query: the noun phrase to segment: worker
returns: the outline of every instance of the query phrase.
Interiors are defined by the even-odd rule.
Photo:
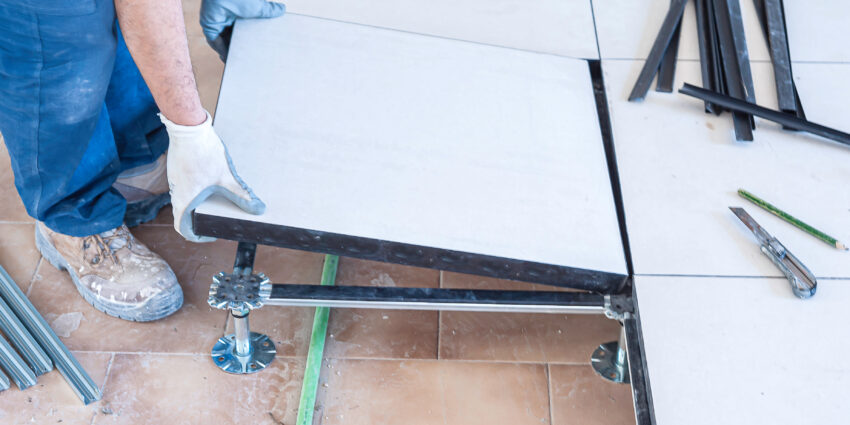
[[[180,0],[5,0],[0,3],[0,129],[10,157],[17,190],[29,215],[36,219],[35,241],[44,258],[57,268],[67,270],[79,293],[94,307],[110,315],[132,321],[151,321],[168,316],[182,307],[183,292],[169,264],[134,237],[127,227],[153,219],[165,204],[172,203],[175,229],[188,240],[203,241],[191,229],[191,211],[210,195],[218,194],[250,213],[260,214],[265,207],[239,176],[200,101],[191,64]],[[225,59],[231,27],[237,18],[268,18],[283,15],[285,5],[258,0],[202,0],[201,21],[208,43]]]

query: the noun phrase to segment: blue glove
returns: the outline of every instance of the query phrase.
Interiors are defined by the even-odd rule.
[[[200,23],[208,43],[219,55],[222,61],[226,61],[233,24],[237,18],[251,19],[256,18],[272,18],[282,16],[285,12],[285,4],[261,0],[203,0],[200,12]]]

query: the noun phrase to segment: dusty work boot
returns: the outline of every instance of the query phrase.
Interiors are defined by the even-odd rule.
[[[79,293],[95,308],[112,316],[133,321],[151,321],[166,317],[179,309],[183,302],[183,293],[172,270],[163,259],[134,238],[125,225],[99,234],[85,237],[73,237],[54,232],[39,222],[36,226],[35,235],[37,247],[46,260],[58,269],[68,271]]]
[[[113,185],[124,197],[128,201],[124,221],[128,227],[133,227],[139,224],[153,220],[161,209],[170,203],[170,197],[166,169],[167,155],[163,154],[155,162],[130,169],[120,174],[117,180]]]

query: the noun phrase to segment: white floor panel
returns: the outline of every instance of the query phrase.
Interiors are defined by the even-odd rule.
[[[208,202],[198,212],[335,233],[623,274],[626,269],[588,68],[585,61],[292,15],[270,21],[243,21],[236,25],[214,126],[228,146],[242,176],[268,205],[265,216],[250,216],[222,202]]]
[[[628,102],[626,98],[642,65],[643,61],[603,61],[635,273],[725,276],[780,276],[780,272],[759,250],[755,239],[729,210],[728,206],[743,206],[756,220],[781,241],[819,277],[850,277],[850,253],[837,250],[741,198],[736,193],[739,188],[744,188],[813,226],[845,242],[850,241],[850,147],[829,142],[812,135],[781,130],[778,125],[756,118],[755,142],[735,142],[730,113],[714,116],[703,113],[703,102],[683,95],[651,92],[643,102]],[[810,120],[848,131],[845,100],[850,96],[850,64],[795,64],[795,76],[804,108]],[[771,64],[754,63],[757,103],[776,109],[776,99]],[[694,62],[679,61],[675,89],[685,82],[700,85],[699,65]]]
[[[291,0],[286,2],[288,11],[295,13],[338,20],[501,46],[581,58],[598,58],[597,46],[590,0],[466,0],[462,1],[442,0],[359,0],[355,2],[331,0]]]
[[[793,296],[786,280],[759,278],[638,277],[635,282],[657,425],[774,424],[845,424],[850,413],[850,405],[846,401],[847,388],[850,383],[850,366],[846,361],[846,354],[850,349],[850,339],[846,338],[846,305],[850,295],[850,280],[821,280],[817,295],[806,301]]]

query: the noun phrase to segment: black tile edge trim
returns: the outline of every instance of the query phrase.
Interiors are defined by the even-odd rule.
[[[320,253],[413,266],[556,286],[608,294],[615,293],[623,288],[628,278],[626,275],[471,253],[347,235],[196,213],[193,213],[194,231],[198,235]]]
[[[624,205],[614,143],[612,125],[608,104],[602,69],[601,60],[589,60],[588,62],[593,88],[601,134],[605,151],[611,186],[615,204],[623,249],[629,276],[634,276],[634,270],[626,222]],[[630,280],[626,280],[620,289],[619,293],[629,293]]]
[[[626,333],[626,341],[635,415],[637,425],[656,425],[656,420],[649,376],[642,328],[636,290],[633,286],[631,300],[635,314],[622,322]]]

